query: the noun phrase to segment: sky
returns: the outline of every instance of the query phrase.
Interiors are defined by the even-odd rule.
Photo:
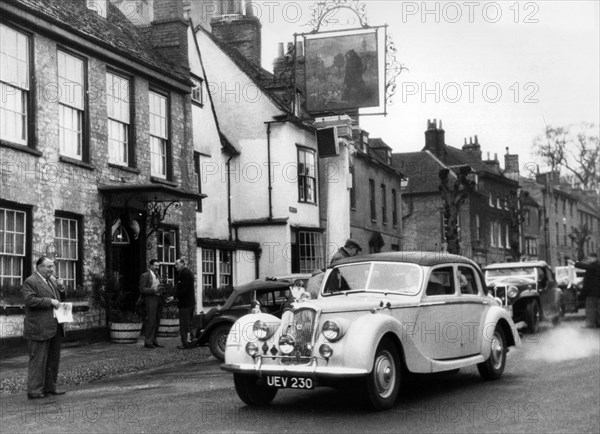
[[[429,1],[365,0],[368,25],[377,26],[386,24],[397,49],[397,59],[406,69],[396,79],[397,91],[387,109],[387,116],[361,116],[361,127],[369,131],[371,137],[380,137],[397,152],[412,152],[422,150],[428,119],[442,119],[448,145],[460,148],[468,138],[477,135],[484,157],[497,155],[501,162],[508,146],[511,153],[519,154],[521,167],[542,163],[533,152],[533,138],[544,133],[546,126],[563,126],[587,121],[599,124],[600,84],[599,66],[600,62],[599,1],[507,1],[493,2],[481,1],[447,2]],[[279,42],[292,42],[294,33],[308,33],[313,29],[308,24],[315,1],[255,1],[254,11],[263,24],[263,67],[271,71]],[[357,16],[352,12],[339,11],[334,17],[339,23],[322,26],[320,30],[335,30],[357,26],[340,24],[347,21],[355,22]]]

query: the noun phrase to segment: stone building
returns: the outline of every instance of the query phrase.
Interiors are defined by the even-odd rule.
[[[194,173],[190,107],[191,84],[187,59],[187,28],[180,2],[175,0],[154,0],[151,24],[137,28],[119,9],[121,2],[75,0],[60,2],[45,0],[17,0],[0,3],[0,41],[2,94],[8,96],[0,101],[0,163],[0,287],[16,287],[34,270],[34,263],[40,255],[49,254],[56,258],[57,274],[65,280],[70,294],[78,288],[89,288],[93,275],[115,276],[130,304],[136,301],[139,276],[151,258],[159,259],[163,277],[173,281],[175,258],[183,256],[195,267],[196,229],[194,223],[196,203],[200,198]]]
[[[472,169],[469,178],[474,184],[461,207],[458,217],[458,231],[462,255],[469,257],[481,265],[507,261],[512,256],[511,247],[519,237],[518,231],[511,230],[511,196],[518,191],[518,181],[510,178],[518,178],[518,157],[509,155],[505,159],[505,169],[501,170],[497,155],[492,159],[483,160],[481,148],[477,136],[464,143],[462,150],[445,144],[445,133],[441,122],[429,121],[425,133],[425,146],[420,152],[404,153],[394,153],[392,157],[394,167],[408,177],[408,184],[403,193],[404,209],[403,218],[404,223],[402,250],[428,250],[439,251],[445,249],[443,201],[439,192],[440,180],[439,175],[440,169],[449,169],[452,184],[456,181],[459,168],[467,165]]]
[[[535,177],[521,179],[522,186],[536,201],[540,205],[539,228],[539,245],[538,254],[540,259],[544,260],[553,266],[566,265],[568,260],[577,260],[579,247],[574,237],[577,231],[585,227],[589,233],[582,247],[583,257],[593,252],[599,253],[600,247],[600,210],[598,194],[592,191],[585,191],[561,182],[559,173],[555,172],[535,174]]]

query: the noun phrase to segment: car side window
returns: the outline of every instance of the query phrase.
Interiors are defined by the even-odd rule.
[[[477,282],[473,268],[462,266],[458,266],[458,274],[460,289],[461,294],[468,295],[474,295],[478,293]]]
[[[438,268],[432,271],[428,280],[426,291],[427,296],[449,295],[455,293],[454,286],[454,275],[452,267],[441,267],[443,268]]]

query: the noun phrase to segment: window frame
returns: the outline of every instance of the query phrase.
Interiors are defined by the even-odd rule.
[[[149,140],[150,162],[150,175],[156,178],[168,180],[172,180],[172,153],[171,132],[172,128],[171,103],[170,93],[155,87],[151,86],[148,92],[148,114],[149,126],[148,130]],[[164,125],[166,132],[165,137],[158,136],[152,133],[151,125],[152,121],[151,96],[153,94],[165,99],[165,125]],[[153,165],[153,154],[157,154],[152,150],[152,139],[154,138],[159,139],[164,141],[165,149],[165,171],[164,175],[160,173],[155,173]]]
[[[156,258],[158,261],[161,279],[173,285],[175,284],[175,262],[179,257],[180,247],[179,232],[178,227],[169,225],[159,225],[156,230]],[[167,246],[164,241],[164,236],[161,241],[158,236],[162,233],[174,233],[174,246],[168,246],[169,252],[174,247],[173,251],[174,253],[172,262],[167,260],[165,262],[165,246]],[[161,245],[164,253],[159,255],[159,249]],[[166,259],[170,259],[168,255]]]
[[[376,196],[375,187],[375,180],[371,178],[369,180],[369,193],[370,213],[370,217],[372,222],[376,222],[377,218],[376,207],[376,199],[375,194]]]
[[[201,161],[200,163],[201,156],[201,152],[194,151],[194,171],[197,177],[197,192],[202,195],[201,166]],[[199,199],[196,203],[196,212],[201,213],[203,212],[202,205],[202,199]]]
[[[27,90],[25,94],[22,98],[22,104],[26,104],[23,112],[26,117],[23,128],[26,137],[24,141],[15,141],[7,137],[0,137],[0,145],[8,146],[24,150],[35,150],[37,146],[37,137],[35,133],[36,117],[35,103],[36,99],[35,72],[34,54],[35,50],[35,41],[32,32],[13,23],[1,22],[0,24],[10,30],[25,37],[28,51],[26,58],[27,64]],[[0,93],[4,82],[8,86],[15,88],[7,82],[0,81]]]
[[[317,176],[318,170],[316,152],[314,149],[298,145],[297,146],[297,165],[298,187],[298,202],[317,205],[318,201],[317,196],[318,191]],[[301,154],[305,156],[310,155],[312,156],[313,164],[313,177],[305,174],[301,174]],[[313,184],[313,200],[307,200],[307,191],[308,185],[306,182],[307,179],[311,180]],[[306,156],[303,161],[304,163],[304,167],[306,167]]]
[[[132,75],[107,67],[105,75],[107,81],[109,74],[124,80],[127,80],[129,89],[128,90],[127,100],[128,106],[129,122],[127,125],[127,154],[128,160],[126,164],[122,164],[117,162],[111,161],[110,156],[110,133],[109,126],[111,118],[108,113],[108,92],[106,96],[107,100],[107,136],[109,156],[108,163],[122,167],[137,168],[136,154],[135,133],[135,79]],[[121,122],[118,120],[113,120],[116,122]],[[106,85],[108,89],[108,81]]]
[[[193,74],[191,74],[191,80],[194,85],[190,94],[192,103],[196,104],[200,107],[204,107],[205,102],[204,89],[204,79]],[[199,98],[195,98],[195,94],[199,94]],[[196,93],[195,89],[199,89]]]
[[[55,257],[55,266],[57,277],[61,277],[66,283],[67,279],[59,274],[60,272],[59,261],[69,261],[74,263],[74,270],[75,276],[73,290],[75,290],[77,286],[83,284],[83,262],[84,258],[83,243],[83,236],[84,232],[83,225],[83,217],[77,214],[61,211],[55,211],[55,230],[56,228],[56,223],[57,219],[68,220],[76,222],[77,226],[76,230],[77,242],[76,250],[77,254],[77,259],[74,260],[70,259],[59,258],[59,250],[56,233],[54,231]]]
[[[87,163],[90,163],[89,140],[89,106],[88,65],[88,58],[62,45],[58,45],[56,50],[57,80],[57,85],[60,86],[61,82],[59,75],[59,52],[81,61],[82,65],[82,79],[83,83],[82,90],[82,108],[80,109],[68,104],[63,104],[57,97],[57,102],[59,109],[59,120],[58,124],[59,140],[59,156]],[[80,134],[81,138],[81,156],[64,153],[61,144],[61,117],[60,113],[63,106],[73,110],[78,110],[81,114],[81,130]]]
[[[398,208],[397,191],[396,189],[392,189],[392,225],[395,229],[398,225]]]
[[[19,285],[20,286],[27,276],[31,275],[32,261],[26,259],[32,257],[33,224],[33,207],[29,206],[25,206],[12,202],[7,201],[0,199],[0,208],[10,211],[21,212],[25,214],[24,231],[25,229],[24,242],[24,255],[18,255],[23,258],[21,268],[22,273]],[[3,280],[0,276],[0,285],[3,285]],[[9,256],[0,252],[0,256]],[[3,239],[0,248],[4,242]],[[13,256],[18,256],[16,255],[10,255]]]
[[[200,268],[201,276],[199,281],[202,291],[213,288],[216,289],[226,286],[233,287],[235,269],[234,264],[234,250],[208,247],[201,247],[200,248],[201,261]],[[222,273],[221,271],[223,260],[222,262],[222,257],[224,254],[228,255],[230,262],[230,269],[228,273]],[[222,284],[222,276],[229,276],[230,282],[228,283]],[[205,252],[211,252],[212,260],[207,261]],[[205,264],[211,264],[213,269],[212,271],[205,270]],[[211,279],[212,283],[210,284],[206,283],[207,276]]]
[[[387,198],[386,185],[382,183],[380,187],[382,206],[382,223],[383,225],[387,225],[388,220],[387,219]]]

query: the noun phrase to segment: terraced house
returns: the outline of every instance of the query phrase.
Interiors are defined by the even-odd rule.
[[[152,11],[141,1],[142,13],[151,17],[152,24],[138,28],[110,1],[85,1],[16,0],[0,3],[0,78],[2,89],[0,104],[0,281],[5,301],[33,270],[35,261],[42,253],[56,256],[58,275],[66,281],[71,296],[89,287],[93,276],[107,275],[116,279],[126,297],[135,303],[139,275],[145,269],[150,258],[159,258],[163,277],[173,280],[175,259],[179,256],[187,257],[195,268],[196,232],[194,224],[197,202],[203,196],[197,193],[197,179],[194,173],[190,107],[191,85],[187,55],[187,23],[182,20],[181,1],[154,0]],[[102,325],[103,318],[92,314],[84,320],[70,324],[70,328]],[[13,335],[20,333],[18,329],[3,326],[3,332]],[[11,322],[13,317],[1,316],[3,322]]]

